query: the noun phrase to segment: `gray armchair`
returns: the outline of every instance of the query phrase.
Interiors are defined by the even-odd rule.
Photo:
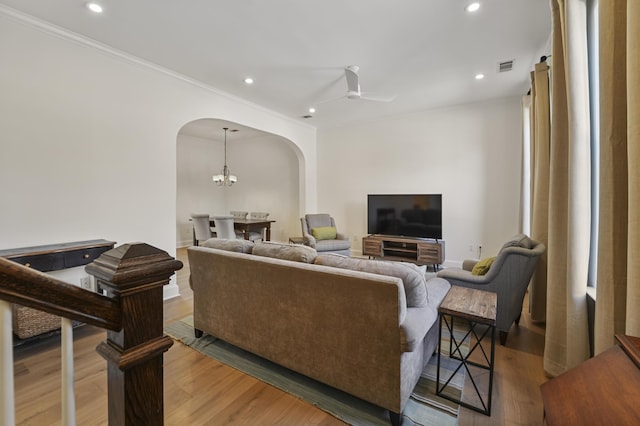
[[[304,244],[316,249],[317,252],[331,252],[349,256],[351,244],[347,236],[341,233],[336,231],[336,235],[334,239],[316,239],[313,234],[315,228],[322,228],[331,227],[336,228],[334,219],[328,214],[308,214],[301,218],[302,232],[304,240]]]
[[[504,346],[511,326],[514,322],[518,325],[522,310],[524,297],[531,278],[541,255],[545,252],[545,246],[540,242],[533,240],[522,234],[518,234],[504,244],[491,265],[485,275],[473,275],[471,272],[476,261],[464,261],[463,268],[448,268],[438,272],[437,276],[446,279],[451,285],[455,285],[489,291],[497,293],[497,308],[496,327],[499,332],[500,342]]]

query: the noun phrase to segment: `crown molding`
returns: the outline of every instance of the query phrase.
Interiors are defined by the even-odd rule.
[[[149,69],[197,87],[229,100],[240,103],[270,115],[306,128],[317,130],[315,126],[294,119],[288,116],[219,89],[207,84],[149,61],[147,61],[72,31],[6,6],[0,4],[0,16],[4,16],[14,21],[31,27],[62,39],[81,45],[92,48],[127,62]]]

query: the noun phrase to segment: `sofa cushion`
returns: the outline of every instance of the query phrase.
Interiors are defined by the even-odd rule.
[[[332,253],[320,254],[316,257],[315,264],[373,273],[400,278],[402,280],[405,291],[407,303],[407,307],[419,307],[426,306],[428,302],[428,297],[425,276],[419,272],[419,269],[407,265],[401,262],[392,262],[354,258]]]
[[[335,239],[337,240],[320,240],[316,241],[316,250],[319,252],[348,250],[351,246],[349,240],[341,240]]]
[[[495,259],[495,257],[488,257],[477,262],[473,267],[471,271],[472,275],[485,275],[489,270]]]
[[[306,263],[313,263],[317,255],[316,250],[311,247],[295,244],[286,244],[274,242],[264,241],[253,244],[254,245],[252,253],[258,256],[269,257]]]
[[[202,244],[206,247],[223,250],[242,253],[252,253],[254,245],[252,241],[241,239],[232,239],[212,238],[207,240]]]
[[[318,240],[334,240],[337,236],[337,232],[336,227],[328,226],[322,227],[313,228],[311,232],[314,238]]]

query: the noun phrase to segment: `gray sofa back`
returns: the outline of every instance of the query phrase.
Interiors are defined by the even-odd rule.
[[[434,296],[434,306],[407,308],[403,284],[400,278],[202,247],[190,247],[188,251],[194,307],[194,327],[237,346],[317,380],[398,413],[402,410],[435,346],[433,329],[437,323],[437,308],[447,289]],[[429,331],[429,349],[425,347],[425,337]]]

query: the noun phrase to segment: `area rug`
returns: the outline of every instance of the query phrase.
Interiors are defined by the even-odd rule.
[[[389,425],[388,411],[367,402],[278,365],[206,334],[200,340],[194,337],[192,315],[165,326],[164,333],[207,356],[312,404],[348,424],[356,426]],[[403,412],[403,426],[436,425],[457,425],[458,405],[446,399],[435,395],[435,387],[437,364],[437,357],[434,355],[426,367],[416,387]],[[457,373],[447,391],[458,399],[464,382],[464,373]],[[441,377],[450,377],[450,372],[458,365],[441,356]],[[448,345],[443,344],[443,349],[448,349]],[[465,331],[460,331],[461,339]],[[457,338],[458,332],[454,331]]]

